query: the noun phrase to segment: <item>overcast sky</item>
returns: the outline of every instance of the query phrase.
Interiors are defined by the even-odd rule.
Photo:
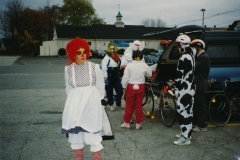
[[[198,25],[202,25],[203,13],[200,9],[205,8],[204,17],[205,17],[204,24],[211,28],[215,25],[218,27],[227,27],[235,21],[240,19],[240,0],[180,0],[92,0],[93,5],[99,17],[104,18],[107,24],[114,24],[116,21],[116,16],[119,10],[118,4],[120,7],[120,11],[123,17],[122,20],[126,25],[140,25],[143,19],[153,18],[154,19],[159,18],[166,23],[166,27],[180,26],[193,24]],[[46,0],[21,0],[25,6],[35,9],[45,4],[46,4]],[[62,5],[64,0],[50,0],[50,5],[57,4]],[[0,7],[2,11],[4,4],[5,0],[0,0]]]

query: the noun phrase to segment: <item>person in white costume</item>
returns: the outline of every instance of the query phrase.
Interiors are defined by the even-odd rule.
[[[145,81],[145,77],[151,77],[152,75],[152,71],[150,67],[145,63],[140,60],[144,57],[142,51],[144,47],[144,43],[138,47],[133,44],[130,44],[133,49],[132,57],[133,61],[127,65],[124,71],[124,74],[122,78],[122,86],[124,89],[124,94],[126,91],[126,106],[124,116],[124,123],[120,126],[123,128],[130,128],[130,122],[134,111],[135,111],[136,119],[136,129],[138,129],[142,128],[141,122],[144,120],[144,115],[142,109],[142,103],[145,93],[145,84],[144,86]]]
[[[118,50],[118,49],[115,43],[109,43],[107,53],[105,57],[103,59],[101,63],[102,65],[102,70],[106,84],[106,88],[108,103],[110,107],[110,110],[114,112],[115,108],[122,108],[121,101],[123,93],[121,82],[120,74],[119,70],[120,70],[121,61],[119,56],[117,52]],[[115,90],[116,94],[116,107],[113,106],[114,102],[113,97],[113,89]]]
[[[69,64],[65,68],[65,78],[67,98],[64,109],[62,117],[62,134],[68,134],[69,138],[68,140],[71,144],[71,148],[74,150],[76,159],[78,160],[82,159],[84,145],[90,145],[90,151],[92,152],[94,160],[97,159],[101,159],[101,155],[100,150],[104,148],[101,143],[102,139],[100,132],[102,129],[102,113],[103,113],[101,101],[104,99],[105,90],[104,77],[99,65],[91,62],[87,61],[90,55],[90,48],[86,40],[78,37],[72,40],[67,44],[66,48],[67,54],[69,58]]]
[[[127,65],[128,64],[132,62],[133,60],[132,58],[133,52],[135,48],[135,47],[139,47],[141,45],[143,48],[143,50],[145,46],[145,42],[143,41],[141,42],[137,40],[136,39],[133,43],[129,43],[129,47],[124,51],[124,55],[121,58],[120,74],[121,78],[122,77],[125,69]],[[132,123],[135,118],[134,114],[133,112],[133,116],[131,122]],[[145,63],[144,56],[143,54],[143,58],[140,60]],[[124,98],[126,101],[126,96],[124,93]]]
[[[142,45],[142,43],[144,43],[144,47],[145,47],[145,43],[143,42],[141,42],[137,40],[133,41],[135,42],[128,44],[130,45],[129,46],[124,52],[124,54],[121,59],[121,64],[120,68],[122,71],[123,72],[122,68],[123,69],[125,68],[127,64],[131,63],[133,61],[132,57],[132,53],[134,49],[134,47],[135,46],[139,47],[138,46]],[[144,62],[145,62],[144,58],[143,57],[141,61]],[[135,45],[131,45],[130,44],[133,44]]]

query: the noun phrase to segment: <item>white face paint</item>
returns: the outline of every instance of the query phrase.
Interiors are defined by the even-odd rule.
[[[182,49],[185,50],[185,48],[189,47],[191,45],[188,44],[180,43]]]
[[[191,48],[193,52],[193,56],[196,57],[197,52],[196,48],[192,47]]]

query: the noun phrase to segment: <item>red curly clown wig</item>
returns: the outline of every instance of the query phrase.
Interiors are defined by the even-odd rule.
[[[90,47],[88,43],[85,39],[81,39],[80,37],[77,37],[73,39],[67,44],[66,48],[67,54],[69,58],[68,64],[70,65],[71,64],[75,62],[76,62],[75,57],[77,53],[77,50],[81,49],[79,48],[84,48],[86,52],[86,58],[88,59],[90,56]]]

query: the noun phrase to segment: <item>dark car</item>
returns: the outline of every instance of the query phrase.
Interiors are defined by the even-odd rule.
[[[92,51],[92,58],[97,58],[98,56],[98,55],[97,51]]]
[[[211,97],[212,91],[221,90],[223,89],[223,82],[226,78],[230,78],[231,82],[231,93],[234,95],[239,94],[240,88],[240,32],[236,31],[206,31],[203,27],[194,25],[190,25],[188,26],[181,27],[162,32],[149,33],[143,36],[156,36],[158,35],[162,37],[165,34],[171,35],[174,38],[164,51],[158,62],[158,67],[159,71],[157,76],[157,80],[160,81],[167,79],[175,79],[176,68],[179,57],[179,53],[176,47],[175,40],[177,36],[181,33],[187,34],[192,40],[197,39],[202,39],[206,44],[205,50],[209,55],[211,59],[211,66],[209,76],[209,80],[214,79],[217,81],[211,86],[209,82],[209,89],[206,97]]]

